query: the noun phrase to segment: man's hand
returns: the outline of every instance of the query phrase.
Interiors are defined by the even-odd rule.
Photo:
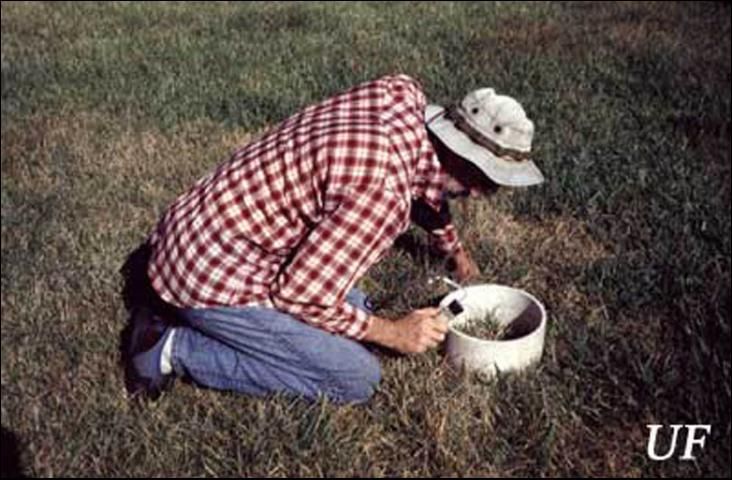
[[[480,270],[471,257],[464,248],[461,248],[451,257],[455,264],[455,276],[460,283],[477,278],[480,274]]]
[[[443,341],[448,330],[446,320],[441,316],[439,308],[426,308],[414,311],[402,318],[395,321],[387,320],[377,317],[373,317],[371,326],[364,339],[368,341],[375,342],[404,354],[424,353],[429,349],[437,346]]]

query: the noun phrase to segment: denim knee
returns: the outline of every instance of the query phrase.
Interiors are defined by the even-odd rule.
[[[359,404],[367,402],[375,393],[381,380],[381,368],[378,359],[373,355],[365,351],[363,355],[359,355],[354,360],[353,371],[349,374],[343,376],[337,380],[339,393],[334,400],[338,403],[350,403]]]

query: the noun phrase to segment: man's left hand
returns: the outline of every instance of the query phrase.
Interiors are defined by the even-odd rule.
[[[459,282],[463,282],[477,278],[480,274],[480,270],[467,251],[463,247],[454,254],[452,258],[455,264],[455,274]]]

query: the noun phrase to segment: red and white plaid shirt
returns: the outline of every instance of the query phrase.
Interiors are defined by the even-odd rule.
[[[382,78],[362,85],[296,113],[258,140],[236,151],[231,158],[173,202],[150,237],[152,256],[147,270],[153,287],[164,300],[176,306],[190,308],[255,305],[271,306],[329,332],[361,340],[369,326],[368,315],[343,301],[346,294],[409,225],[411,198],[419,198],[438,211],[446,176],[429,141],[424,123],[425,97],[418,83],[405,75]],[[439,248],[447,254],[460,247],[453,225],[431,232]]]

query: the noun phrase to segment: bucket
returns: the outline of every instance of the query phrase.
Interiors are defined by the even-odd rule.
[[[462,288],[447,295],[439,304],[444,311],[456,299],[462,307],[462,312],[456,314],[448,323],[449,330],[446,341],[446,355],[451,366],[457,370],[464,368],[469,371],[481,372],[489,379],[499,372],[520,371],[539,362],[542,354],[546,329],[546,312],[544,306],[532,295],[522,290],[495,284],[482,284]],[[491,316],[507,334],[501,339],[489,340],[472,337],[458,330],[469,321],[484,319],[487,315]]]

